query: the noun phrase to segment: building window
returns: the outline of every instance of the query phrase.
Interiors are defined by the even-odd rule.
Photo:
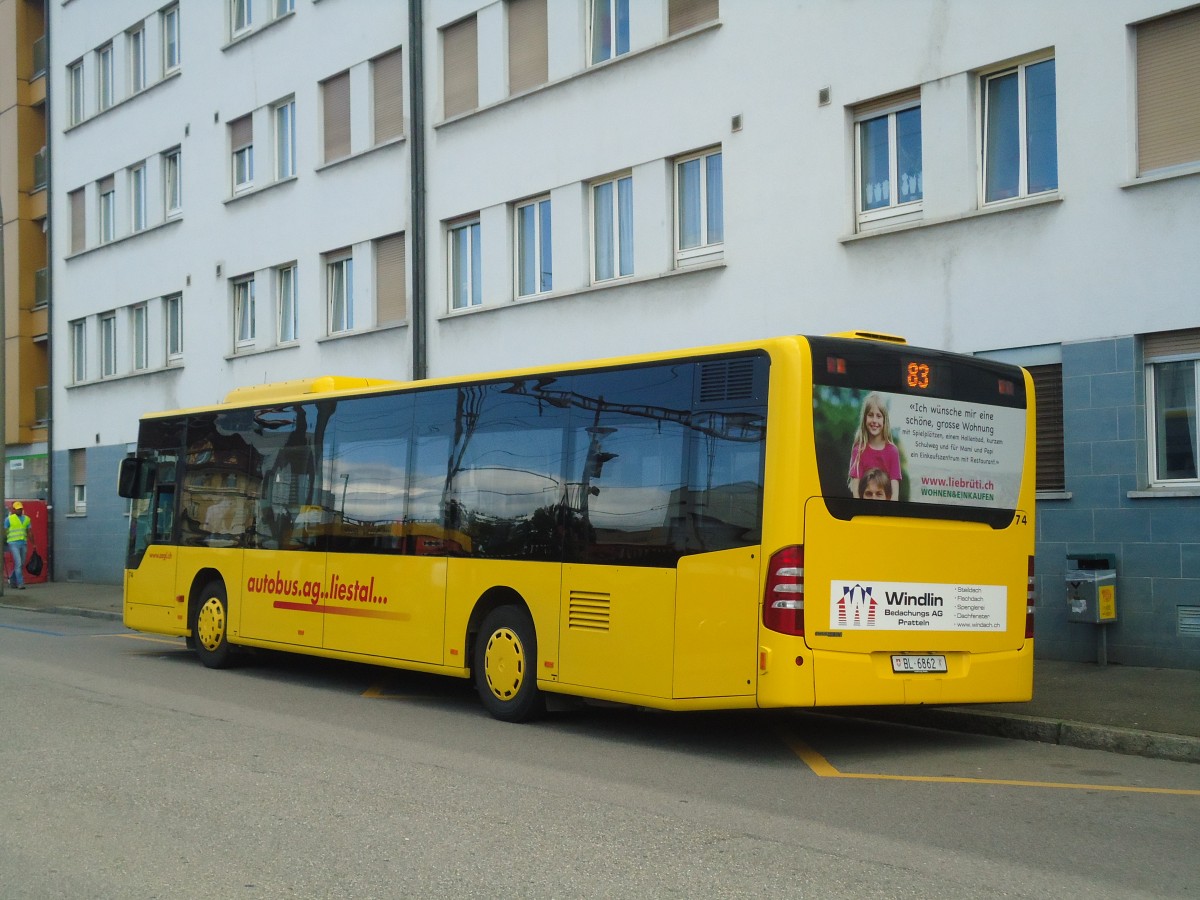
[[[353,258],[348,249],[326,257],[326,289],[329,333],[333,334],[351,331],[354,327],[353,306]]]
[[[551,201],[548,196],[515,205],[516,255],[516,292],[518,296],[528,296],[551,291],[553,287],[551,227]]]
[[[180,42],[180,29],[179,8],[177,4],[162,11],[162,31],[163,67],[164,75],[178,69],[181,63]]]
[[[983,77],[983,174],[985,202],[1004,201],[1058,190],[1056,119],[1055,59],[1051,58],[1023,64]]]
[[[86,514],[87,508],[87,495],[86,484],[87,480],[86,449],[71,449],[69,453],[69,476],[72,487],[72,513],[80,515]]]
[[[179,215],[182,210],[181,152],[178,148],[164,154],[163,161],[164,204],[166,217],[170,218]]]
[[[139,165],[130,169],[128,174],[130,194],[130,222],[131,232],[138,232],[146,228],[146,171],[144,165]]]
[[[274,17],[279,18],[293,12],[295,8],[295,0],[274,0]]]
[[[321,84],[323,125],[324,162],[328,162],[348,156],[351,152],[350,76],[348,70],[329,79]]]
[[[1196,61],[1200,46],[1200,7],[1193,7],[1184,11],[1152,20],[1136,26],[1137,169],[1139,175],[1178,166],[1193,166],[1200,163],[1200,86]]]
[[[465,309],[482,304],[482,280],[480,225],[478,218],[452,225],[449,231],[450,286],[451,296],[451,309]]]
[[[1026,366],[1033,379],[1036,402],[1036,491],[1065,491],[1065,467],[1063,409],[1062,365],[1058,363],[1038,366]]]
[[[443,29],[443,98],[444,116],[448,118],[478,108],[478,81],[477,26],[476,17],[472,16]]]
[[[591,13],[590,17],[591,47],[590,61],[593,65],[628,52],[630,45],[630,35],[629,0],[590,0]]]
[[[146,304],[140,304],[132,308],[133,342],[133,366],[135,370],[143,370],[148,368],[148,332],[147,309]]]
[[[668,34],[672,36],[711,21],[715,21],[719,15],[719,7],[718,0],[668,0]]]
[[[113,103],[113,46],[109,44],[96,51],[97,85],[98,108],[101,112],[111,107]]]
[[[230,143],[232,158],[232,176],[234,193],[252,187],[254,176],[253,131],[252,115],[246,115],[229,124]]]
[[[372,62],[374,129],[374,143],[379,144],[404,135],[403,103],[403,64],[401,50],[396,50],[377,58]]]
[[[86,350],[86,320],[80,319],[70,323],[71,346],[72,356],[72,383],[84,383],[87,377],[86,366],[87,355]]]
[[[1200,441],[1197,400],[1200,395],[1200,328],[1187,331],[1149,335],[1144,339],[1143,354],[1146,361],[1146,381],[1151,483],[1156,485],[1193,484],[1200,482]]]
[[[99,243],[105,243],[112,241],[115,236],[115,180],[112,175],[98,182],[99,206]]]
[[[921,112],[918,90],[859,107],[855,111],[857,202],[857,216],[860,227],[885,218],[890,219],[920,212],[923,193]]]
[[[99,321],[100,327],[101,349],[101,377],[107,377],[115,375],[117,371],[117,350],[116,313],[109,313],[101,316]]]
[[[70,125],[76,125],[83,121],[85,114],[84,79],[84,73],[83,62],[80,60],[73,63],[68,67],[69,73],[70,108]]]
[[[235,347],[242,348],[253,346],[256,334],[255,285],[254,278],[250,277],[233,282],[233,300],[235,331]]]
[[[634,274],[632,176],[624,176],[597,183],[592,185],[593,229],[593,281],[597,282]]]
[[[296,265],[281,266],[276,270],[277,330],[277,342],[282,344],[297,341],[297,333],[298,297],[296,275]]]
[[[406,319],[406,242],[404,232],[377,239],[375,245],[376,287],[376,322],[381,325],[402,322]]]
[[[129,95],[139,92],[145,88],[146,82],[145,30],[143,25],[127,33],[126,38],[129,61]]]
[[[723,247],[723,184],[722,153],[719,149],[676,160],[676,260],[682,265],[712,258],[720,253]]]
[[[236,36],[252,27],[252,12],[253,0],[229,0],[231,37]]]
[[[292,177],[296,174],[295,148],[296,144],[295,101],[293,99],[277,105],[274,109],[276,180],[281,180]]]
[[[182,341],[183,325],[182,296],[177,294],[165,297],[165,311],[166,331],[165,335],[166,353],[168,361],[175,361],[182,357],[183,349]]]
[[[86,231],[86,197],[85,190],[81,188],[69,193],[69,199],[71,215],[71,253],[81,253],[87,246]]]
[[[509,0],[507,5],[508,17],[508,60],[509,94],[516,94],[547,83],[548,77],[547,0]]]

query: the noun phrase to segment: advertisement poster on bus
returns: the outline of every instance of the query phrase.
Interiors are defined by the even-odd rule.
[[[814,419],[818,466],[826,495],[872,500],[1008,509],[1016,507],[1020,490],[1025,448],[1025,409],[888,392],[817,385],[814,398]]]

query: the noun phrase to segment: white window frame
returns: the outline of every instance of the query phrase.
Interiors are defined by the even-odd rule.
[[[148,309],[146,304],[142,303],[132,307],[131,312],[132,339],[133,345],[133,368],[138,371],[147,369],[149,365],[148,326]]]
[[[146,168],[144,164],[139,164],[129,169],[130,224],[131,234],[144,230],[147,224],[146,182]]]
[[[588,59],[590,65],[596,65],[626,54],[630,48],[631,34],[625,34],[627,44],[622,50],[619,45],[620,36],[620,20],[623,13],[626,29],[631,29],[630,10],[631,0],[588,0]],[[600,18],[606,14],[607,30],[602,30]]]
[[[183,320],[182,297],[181,293],[164,297],[164,314],[165,329],[164,338],[167,362],[174,362],[180,360],[183,355]]]
[[[101,378],[110,377],[117,375],[117,333],[116,312],[111,312],[100,315],[99,319],[101,362]]]
[[[234,335],[235,349],[253,348],[256,338],[256,312],[255,279],[252,275],[232,280]]]
[[[295,102],[294,97],[277,104],[273,109],[272,114],[275,142],[275,180],[284,180],[296,176],[296,135]]]
[[[1029,134],[1027,126],[1027,106],[1026,73],[1029,68],[1048,62],[1057,62],[1054,54],[1044,55],[981,74],[979,80],[979,126],[981,157],[979,176],[979,196],[982,204],[987,205],[1016,202],[1031,197],[1053,194],[1059,190],[1058,167],[1057,108],[1057,67],[1055,63],[1055,95],[1056,117],[1055,142],[1055,186],[1037,191],[1031,191],[1029,187]],[[1017,132],[1018,154],[1017,193],[1013,196],[988,199],[988,178],[992,163],[989,157],[989,130],[988,87],[991,82],[1015,74],[1017,81]]]
[[[126,33],[126,42],[128,58],[128,94],[133,95],[145,89],[147,85],[146,52],[146,36],[144,23]]]
[[[475,216],[468,219],[460,220],[449,225],[447,231],[447,281],[449,293],[449,306],[452,311],[474,308],[482,305],[482,259],[481,226],[479,217]]]
[[[98,203],[99,215],[98,219],[99,235],[99,243],[109,243],[115,239],[115,226],[116,222],[115,215],[115,186],[111,189],[99,194]]]
[[[293,263],[276,268],[276,339],[279,344],[295,343],[298,339],[298,302],[297,265]]]
[[[633,182],[631,173],[624,173],[593,182],[589,186],[590,225],[591,229],[590,254],[591,279],[593,283],[603,283],[629,277],[635,273],[634,262]],[[621,203],[622,185],[627,185],[629,193],[629,246],[627,251],[623,251],[621,238],[622,226]],[[597,218],[601,211],[599,194],[604,186],[612,186],[608,201],[610,208],[603,212],[609,217],[609,229],[602,235]],[[601,254],[601,237],[610,242],[612,274],[602,274],[597,264]]]
[[[161,10],[162,34],[163,74],[168,74],[180,68],[181,64],[180,29],[180,11],[178,3]]]
[[[674,224],[676,265],[681,266],[692,265],[713,260],[723,255],[724,230],[723,175],[723,152],[721,147],[715,147],[676,158],[674,168]],[[699,162],[699,219],[698,224],[699,243],[689,247],[682,247],[684,237],[683,208],[683,168],[693,162]],[[719,157],[721,162],[720,197],[716,198],[720,215],[720,232],[715,235],[711,233],[711,212],[713,199],[710,195],[710,161]]]
[[[1169,364],[1190,363],[1192,367],[1193,387],[1191,416],[1194,422],[1200,419],[1200,354],[1182,354],[1177,356],[1166,356],[1145,361],[1145,368],[1148,464],[1149,482],[1154,487],[1192,487],[1200,485],[1200,470],[1195,477],[1172,478],[1159,473],[1159,404],[1158,389],[1159,367]],[[1192,433],[1192,451],[1194,461],[1200,464],[1200,439]]]
[[[517,297],[528,297],[553,292],[552,206],[550,195],[544,195],[515,204],[513,221],[514,233],[514,292]],[[532,240],[526,241],[522,219],[528,213],[532,227]],[[528,288],[523,276],[528,272],[532,275],[532,287]]]
[[[87,323],[85,319],[80,319],[70,322],[72,357],[72,383],[79,384],[87,381]]]
[[[253,0],[229,0],[229,21],[231,38],[236,37],[250,30],[253,26]]]
[[[110,43],[96,50],[97,86],[97,107],[100,112],[108,109],[114,104],[114,86],[113,47]]]
[[[68,80],[70,93],[70,125],[76,125],[82,122],[86,116],[85,97],[84,66],[82,58],[72,63],[68,67],[69,76]]]
[[[325,256],[327,324],[329,334],[340,334],[354,331],[354,258],[351,250],[342,250]]]
[[[861,229],[885,219],[888,225],[921,217],[923,209],[923,157],[919,176],[920,182],[918,189],[920,196],[912,200],[902,200],[899,170],[900,148],[896,117],[914,110],[921,114],[921,101],[908,100],[891,107],[885,107],[856,115],[854,121],[854,135],[855,157],[854,165],[856,218]],[[879,119],[886,119],[888,166],[888,194],[885,205],[871,209],[864,209],[863,160],[863,132],[865,124]],[[922,131],[922,157],[923,153],[923,135]]]
[[[163,159],[164,218],[173,218],[182,213],[182,184],[181,149],[177,148],[164,153]]]

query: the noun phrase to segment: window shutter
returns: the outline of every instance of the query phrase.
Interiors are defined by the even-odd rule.
[[[717,20],[719,13],[719,5],[718,0],[669,0],[668,9],[668,15],[669,35],[675,35],[709,21]]]
[[[1167,357],[1200,355],[1200,328],[1152,334],[1146,335],[1143,339],[1143,358],[1147,360],[1167,358]]]
[[[378,239],[375,246],[377,324],[385,324],[405,321],[406,313],[406,290],[405,235],[401,233]]]
[[[349,155],[351,150],[350,107],[350,78],[348,70],[325,81],[322,86],[324,137],[324,161],[328,162]]]
[[[1176,165],[1200,162],[1200,11],[1200,7],[1150,21],[1137,26],[1136,42],[1138,170],[1139,174]]]
[[[375,59],[372,65],[374,97],[374,143],[377,144],[404,135],[403,104],[403,77],[402,54],[399,49]]]
[[[1036,489],[1040,491],[1063,491],[1065,486],[1062,369],[1061,364],[1027,367],[1033,379],[1036,399],[1036,423],[1037,433],[1036,462],[1037,468]]]
[[[475,109],[478,105],[477,25],[475,16],[443,29],[444,116],[448,118]]]
[[[253,121],[251,115],[246,115],[229,123],[230,143],[230,149],[234,151],[253,143]]]
[[[857,105],[853,108],[855,118],[860,120],[870,118],[885,110],[900,109],[920,104],[920,88],[914,88],[880,97]]]
[[[101,179],[98,183],[98,193],[102,196],[107,193],[111,193],[115,191],[115,176],[111,175]]]
[[[73,253],[82,252],[86,247],[86,240],[85,193],[83,188],[70,193],[71,225],[71,249]]]
[[[508,11],[509,93],[515,94],[546,83],[548,79],[547,11],[546,0],[510,0]]]

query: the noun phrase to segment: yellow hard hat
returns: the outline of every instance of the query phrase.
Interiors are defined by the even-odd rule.
[[[15,501],[12,505],[12,510],[23,510],[23,504],[19,501]]]

